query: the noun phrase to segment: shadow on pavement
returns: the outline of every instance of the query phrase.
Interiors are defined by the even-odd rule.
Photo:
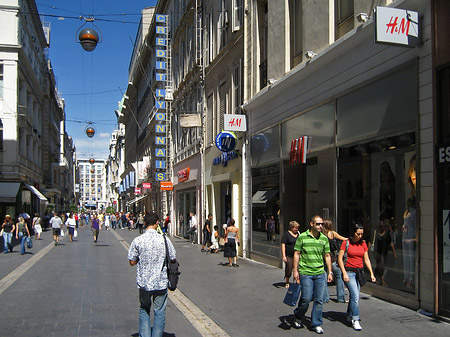
[[[323,317],[324,319],[328,319],[330,321],[334,321],[339,322],[345,325],[347,325],[347,319],[346,312],[326,311],[328,312],[323,312]]]
[[[176,335],[172,333],[168,333],[164,332],[163,335],[163,337],[176,337]],[[139,333],[135,333],[130,336],[132,337],[139,337]]]
[[[284,282],[276,282],[278,283],[273,283],[273,286],[277,288],[285,288],[286,283]]]

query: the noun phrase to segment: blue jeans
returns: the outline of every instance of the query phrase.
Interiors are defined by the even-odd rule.
[[[332,273],[333,271],[336,286],[337,300],[337,301],[342,303],[345,302],[345,288],[344,283],[342,277],[342,273],[337,263],[338,262],[333,262],[332,265]],[[324,299],[322,300],[326,303],[329,302],[329,295],[328,288],[326,285],[324,292]]]
[[[12,245],[12,233],[3,232],[4,248],[4,253],[8,253],[10,249],[12,251],[13,246]]]
[[[348,271],[347,273],[349,277],[349,282],[345,282],[349,290],[349,301],[347,311],[347,317],[351,318],[353,320],[358,320],[360,319],[359,314],[359,307],[360,289],[360,285],[356,277],[356,272],[354,272]]]
[[[165,325],[165,314],[167,299],[167,289],[163,290],[147,291],[143,289],[139,289],[140,308],[139,321],[139,337],[159,337],[163,336]],[[153,329],[151,326],[150,309],[153,301],[153,310],[154,316]]]
[[[27,235],[26,235],[22,233],[18,233],[18,235],[20,242],[20,252],[22,255],[25,254],[25,250],[27,238]]]
[[[313,308],[311,314],[311,327],[321,326],[323,323],[322,315],[323,299],[324,292],[326,281],[326,272],[319,275],[300,275],[300,282],[302,286],[302,291],[299,303],[298,308],[294,310],[295,317],[300,320],[302,319],[307,311],[309,306],[309,302],[312,300],[314,301]]]

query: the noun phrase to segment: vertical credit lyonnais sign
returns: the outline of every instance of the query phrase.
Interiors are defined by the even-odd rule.
[[[155,127],[155,170],[156,168],[155,176],[157,181],[166,181],[166,143],[167,139],[166,114],[166,93],[165,91],[167,79],[168,63],[168,24],[168,15],[156,14],[155,19],[156,23],[155,58],[156,62],[155,67],[155,74],[158,85],[155,93],[156,97],[156,111],[155,118],[156,122]]]

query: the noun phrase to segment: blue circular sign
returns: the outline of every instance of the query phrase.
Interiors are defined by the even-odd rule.
[[[227,131],[222,131],[217,135],[215,140],[216,146],[220,151],[227,152],[233,151],[236,145],[236,137],[233,132]]]

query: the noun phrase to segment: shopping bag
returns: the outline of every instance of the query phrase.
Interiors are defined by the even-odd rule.
[[[301,290],[301,284],[297,283],[293,282],[295,283],[290,283],[289,287],[285,296],[283,302],[284,303],[291,306],[296,306],[297,303],[300,296]]]
[[[63,230],[61,228],[60,236],[63,237],[64,237],[65,234]]]
[[[74,231],[74,237],[76,238],[78,235],[78,233],[76,229]]]
[[[27,248],[31,249],[33,246],[32,240],[31,237],[27,237],[26,241],[27,245]]]

